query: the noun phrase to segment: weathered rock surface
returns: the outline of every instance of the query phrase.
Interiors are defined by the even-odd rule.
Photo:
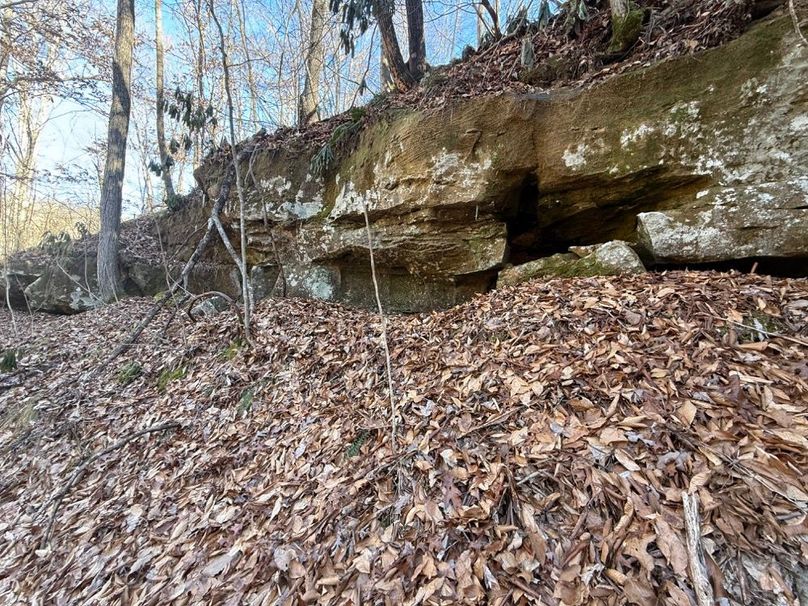
[[[372,296],[364,215],[367,211],[383,298],[388,309],[401,311],[445,307],[492,286],[501,268],[552,255],[572,247],[626,239],[652,264],[692,264],[760,257],[808,259],[808,53],[798,44],[789,19],[782,17],[759,23],[739,39],[723,47],[613,78],[589,89],[528,96],[505,95],[464,100],[439,111],[398,113],[365,129],[351,151],[339,157],[333,169],[320,176],[311,167],[317,148],[260,149],[247,167],[248,236],[250,261],[270,278],[257,287],[277,292],[284,283],[287,294],[372,305]],[[224,164],[213,160],[196,172],[198,181],[209,196],[216,195]],[[228,208],[234,226],[234,202]],[[281,265],[285,280],[276,280]]]
[[[711,263],[760,258],[784,260],[808,274],[808,51],[799,44],[789,17],[780,16],[755,24],[745,35],[722,47],[617,76],[589,88],[523,96],[508,94],[456,101],[439,110],[403,110],[386,115],[361,131],[356,140],[332,150],[337,160],[323,171],[321,148],[303,144],[259,148],[240,171],[245,177],[248,259],[257,297],[277,295],[313,297],[363,306],[374,306],[365,218],[367,214],[382,298],[387,311],[411,311],[447,307],[493,287],[504,267],[500,283],[509,283],[508,275],[573,260],[565,254],[571,248],[625,240],[649,266]],[[67,269],[72,278],[49,274],[47,289],[40,281],[46,268],[14,267],[13,299],[28,289],[43,309],[74,310],[92,304],[75,290],[76,276],[85,282],[83,269]],[[165,248],[178,263],[196,240],[187,227],[203,225],[208,207],[201,203],[164,221]],[[123,261],[130,292],[147,295],[165,288],[165,274],[160,265],[134,256]],[[196,292],[219,290],[238,297],[238,281],[228,259],[219,252],[212,256],[209,273],[196,279]],[[217,195],[229,156],[216,155],[196,171],[197,182],[209,201]],[[238,236],[235,191],[223,216],[234,236]]]
[[[26,254],[12,258],[8,264],[9,300],[14,308],[65,314],[79,313],[97,307],[103,303],[97,298],[96,258],[93,253],[84,253],[81,246],[74,246],[68,252],[56,255],[42,251],[37,254]],[[169,262],[168,267],[153,259],[142,259],[126,254],[121,254],[121,269],[123,285],[122,296],[151,296],[167,290],[170,279],[177,279],[183,266],[176,259]],[[218,291],[234,297],[240,296],[238,272],[232,265],[207,260],[196,266],[189,277],[188,288],[191,293]],[[5,281],[0,279],[0,295],[5,303]],[[0,278],[4,270],[0,266]]]
[[[655,263],[705,263],[741,258],[770,257],[805,257],[808,253],[808,175],[779,183],[769,183],[735,188],[725,187],[697,193],[697,202],[684,208],[661,212],[642,213],[638,215],[638,232],[641,244],[652,254]]]

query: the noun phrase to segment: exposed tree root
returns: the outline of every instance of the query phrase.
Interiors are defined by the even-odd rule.
[[[62,501],[72,488],[84,475],[91,464],[100,458],[122,447],[138,437],[149,433],[180,428],[179,422],[170,422],[153,426],[128,434],[110,446],[98,452],[87,459],[76,468],[65,486],[61,489],[44,505],[40,509],[38,513],[53,505],[48,525],[41,542],[41,548],[45,548],[50,540],[55,523],[57,513]]]

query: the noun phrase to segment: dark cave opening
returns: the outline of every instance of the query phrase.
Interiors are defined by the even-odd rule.
[[[676,270],[728,272],[733,270],[742,273],[753,273],[761,275],[784,278],[803,278],[808,277],[808,257],[783,258],[779,257],[749,257],[725,261],[706,263],[674,264],[658,264],[646,263],[647,268],[651,271],[669,271]]]
[[[648,252],[636,243],[636,217],[638,213],[667,208],[671,200],[690,195],[705,185],[703,178],[677,178],[653,181],[657,185],[640,187],[631,182],[618,183],[595,204],[580,205],[572,215],[562,202],[541,193],[537,176],[529,173],[520,181],[509,194],[502,218],[506,223],[508,243],[506,264],[518,265],[556,254],[569,252],[569,247],[604,243],[613,240],[625,240],[634,248],[649,271],[685,270],[754,273],[776,277],[808,277],[808,257],[783,258],[773,257],[750,257],[710,263],[656,263]],[[660,197],[658,191],[661,184],[666,195]]]
[[[512,195],[510,204],[508,204],[505,217],[508,237],[508,262],[517,265],[542,257],[554,254],[563,243],[555,243],[551,233],[547,233],[539,226],[538,204],[539,190],[537,177],[531,174],[527,176]],[[562,251],[567,251],[565,246]]]
[[[615,239],[619,224],[625,211],[611,207],[596,208],[580,211],[572,217],[565,217],[559,201],[542,200],[538,179],[532,174],[528,174],[510,194],[502,217],[506,224],[508,237],[508,251],[506,261],[511,264],[517,265],[559,253],[567,253],[571,246],[595,244]],[[601,225],[605,228],[594,232],[588,228],[593,224]]]

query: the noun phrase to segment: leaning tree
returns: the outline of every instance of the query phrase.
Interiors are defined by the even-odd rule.
[[[398,90],[407,90],[416,84],[423,75],[426,63],[426,50],[425,46],[423,4],[422,0],[406,0],[406,11],[409,53],[406,61],[403,57],[393,21],[394,0],[330,0],[330,7],[333,13],[340,16],[342,27],[340,34],[343,46],[347,52],[353,52],[356,38],[364,33],[374,21],[377,25],[381,35],[382,51],[390,72],[391,79]]]

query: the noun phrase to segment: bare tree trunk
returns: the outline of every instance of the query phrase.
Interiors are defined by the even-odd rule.
[[[491,34],[496,39],[501,38],[501,32],[499,22],[499,0],[496,0],[495,6],[492,6],[489,0],[482,0],[474,7],[477,14],[477,25],[478,47],[484,35],[484,31]],[[490,27],[486,22],[483,9],[486,11],[492,23]]]
[[[408,63],[409,72],[416,81],[419,81],[425,72],[426,60],[426,50],[424,34],[424,20],[422,0],[406,0],[406,6],[408,30],[408,48],[409,52]]]
[[[131,73],[135,26],[134,0],[118,0],[115,42],[115,53],[113,64],[112,98],[109,118],[107,152],[101,196],[101,223],[99,237],[97,260],[98,283],[101,296],[106,302],[112,300],[116,297],[119,286],[118,253],[119,245],[118,239],[121,219],[123,181],[124,177],[127,141],[131,106]]]
[[[36,199],[35,179],[36,175],[36,151],[41,134],[47,121],[47,105],[51,102],[45,97],[38,98],[31,92],[29,84],[24,84],[17,90],[17,113],[16,120],[18,125],[17,134],[7,147],[14,160],[14,178],[12,182],[11,191],[7,198],[14,222],[15,250],[36,244],[39,236],[37,229],[32,220]],[[50,49],[45,64],[49,64],[54,52]]]
[[[480,48],[482,41],[485,24],[483,14],[480,6],[478,3],[474,5],[476,16],[476,33],[477,45],[478,49]]]
[[[196,22],[196,29],[198,36],[198,51],[195,66],[195,72],[197,92],[197,97],[201,103],[205,103],[204,78],[204,74],[206,67],[206,59],[204,33],[205,29],[202,17],[202,0],[194,0],[194,14]],[[194,146],[193,163],[194,168],[200,165],[205,143],[205,135],[207,132],[207,127],[196,132],[196,145]]]
[[[382,48],[380,55],[380,80],[382,92],[388,93],[396,91],[396,86],[391,74],[391,71],[389,65],[389,61],[384,52],[384,48]]]
[[[412,87],[416,82],[403,59],[393,23],[391,0],[372,0],[374,13],[382,39],[382,51],[388,62],[391,78],[397,89],[403,91]]]
[[[258,92],[252,64],[252,60],[250,52],[246,30],[245,16],[246,8],[243,0],[239,3],[234,3],[234,7],[237,13],[240,33],[243,50],[245,56],[247,75],[250,97],[250,118],[251,124],[250,129],[254,130],[258,121],[258,109],[257,104],[258,96]]]
[[[12,12],[11,8],[7,7],[0,11],[0,113],[4,104],[5,97],[8,91],[8,85],[6,81],[9,61],[12,36],[9,30],[12,17]],[[0,145],[2,142],[2,134],[0,134]]]
[[[319,87],[324,65],[324,50],[323,46],[327,11],[328,7],[327,0],[313,0],[311,18],[305,64],[306,69],[303,92],[299,99],[298,114],[298,126],[303,126],[321,118],[319,108],[320,103],[319,94]]]
[[[226,48],[224,31],[216,15],[213,0],[209,0],[209,11],[219,33],[220,47],[224,79],[224,88],[227,99],[230,139],[230,146],[236,186],[239,203],[239,219],[241,258],[238,264],[242,279],[242,289],[244,304],[244,314],[243,319],[246,341],[251,342],[250,326],[253,301],[253,295],[247,267],[247,241],[245,219],[245,200],[240,171],[240,161],[236,146],[236,139],[234,121],[234,107],[231,89],[230,75]]]
[[[610,7],[611,9],[612,17],[624,17],[628,14],[629,10],[629,0],[609,0]]]
[[[156,117],[157,140],[161,166],[161,174],[165,189],[165,197],[170,201],[176,196],[171,176],[171,167],[169,163],[173,163],[169,155],[166,143],[164,119],[164,54],[162,24],[162,11],[161,0],[155,0],[155,31],[156,53],[156,96],[157,102]]]

